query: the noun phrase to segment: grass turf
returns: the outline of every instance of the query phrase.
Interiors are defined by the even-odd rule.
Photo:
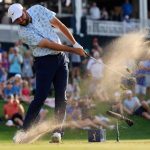
[[[123,150],[128,149],[134,149],[138,150],[142,149],[146,150],[150,149],[150,121],[135,116],[131,118],[135,122],[134,126],[130,127],[128,127],[126,123],[122,121],[119,121],[120,137],[120,143],[116,143],[116,131],[114,130],[107,130],[107,138],[106,136],[107,141],[104,143],[88,143],[87,140],[87,132],[86,130],[72,129],[67,129],[65,130],[65,134],[63,138],[63,143],[61,144],[49,144],[48,141],[50,136],[48,134],[44,136],[44,137],[33,144],[25,145],[27,144],[20,145],[16,145],[12,143],[12,138],[17,129],[14,127],[8,127],[4,126],[5,122],[0,122],[0,149],[4,150],[11,149],[12,145],[14,150],[18,150],[23,149],[21,150],[27,149],[32,150],[36,149],[37,150],[43,149],[47,149],[51,148],[55,150],[56,149],[63,149],[61,150],[73,149],[71,150],[77,149],[81,150],[84,149],[88,150],[89,149],[101,149],[106,150],[111,148],[111,150],[115,150],[119,149]],[[105,113],[109,106],[107,103],[101,103],[94,111],[98,113],[105,114]],[[0,104],[0,108],[2,108],[2,107],[4,103],[1,100]],[[1,109],[0,110],[0,117],[2,114],[2,109]],[[116,123],[116,119],[112,119],[114,123]],[[27,105],[25,105],[25,108],[27,108]],[[52,111],[54,110],[50,110],[50,114]]]
[[[18,150],[38,150],[50,150],[48,149],[55,150],[75,150],[90,150],[92,149],[97,150],[101,149],[99,150],[149,150],[150,148],[150,141],[142,140],[144,141],[139,140],[141,141],[135,140],[137,141],[123,141],[119,143],[113,142],[115,141],[110,141],[102,143],[87,143],[87,141],[81,140],[83,141],[78,141],[72,140],[74,141],[64,141],[63,143],[59,144],[50,144],[47,142],[39,141],[33,144],[21,144],[23,145],[14,144],[6,142],[0,143],[0,149],[5,150],[11,150],[9,149]]]

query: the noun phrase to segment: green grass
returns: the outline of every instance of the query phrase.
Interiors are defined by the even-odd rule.
[[[125,141],[118,143],[113,142],[115,141],[110,141],[103,143],[89,143],[85,141],[78,141],[72,140],[74,141],[64,141],[63,143],[59,144],[50,144],[47,142],[39,141],[33,144],[24,144],[20,145],[16,144],[16,145],[12,143],[6,143],[0,144],[0,149],[3,150],[11,150],[9,149],[18,150],[50,150],[48,149],[55,150],[60,150],[58,149],[65,150],[100,150],[149,150],[150,148],[150,142],[148,141]]]
[[[106,130],[107,135],[106,140],[107,138],[107,141],[103,143],[88,143],[87,136],[87,132],[86,130],[74,129],[67,129],[65,130],[65,134],[63,138],[63,143],[61,144],[50,144],[48,143],[49,139],[49,134],[45,135],[44,137],[33,144],[25,145],[27,144],[20,145],[16,145],[12,143],[12,138],[17,129],[14,127],[7,127],[3,124],[6,122],[1,122],[0,125],[0,150],[4,150],[11,149],[12,145],[14,150],[18,150],[22,149],[23,150],[28,149],[28,150],[53,149],[58,149],[67,150],[73,149],[71,150],[77,149],[81,150],[83,149],[87,150],[96,149],[101,149],[106,150],[111,148],[111,150],[117,150],[115,149],[121,150],[134,149],[136,146],[136,150],[138,150],[142,149],[146,150],[150,149],[150,121],[135,116],[131,118],[135,122],[134,126],[130,127],[128,127],[126,123],[122,121],[119,121],[120,137],[120,143],[116,143],[116,131],[114,130]],[[98,113],[105,114],[106,110],[110,107],[107,103],[100,103],[96,109],[94,109],[93,113],[97,112],[98,115]],[[0,105],[1,109],[4,103],[1,100]],[[0,108],[0,116],[2,115],[2,111]],[[116,119],[112,119],[114,123],[116,123]],[[52,108],[49,113],[52,114]],[[29,106],[25,105],[25,109]]]

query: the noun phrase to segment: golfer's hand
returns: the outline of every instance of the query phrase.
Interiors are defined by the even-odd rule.
[[[86,57],[87,56],[85,50],[81,48],[75,48],[75,53],[81,56]]]
[[[85,52],[83,48],[79,43],[76,42],[73,46],[76,50],[77,49],[76,51],[78,55],[85,57],[88,56],[86,54],[86,50]]]

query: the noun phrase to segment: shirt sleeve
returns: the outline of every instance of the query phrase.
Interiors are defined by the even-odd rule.
[[[55,17],[56,13],[48,9],[47,8],[40,5],[37,5],[37,10],[40,16],[45,18],[49,20],[50,21]]]
[[[32,30],[28,31],[26,31],[19,33],[19,37],[21,38],[23,42],[30,46],[37,46],[39,43],[43,38],[42,36],[37,33],[36,33]]]

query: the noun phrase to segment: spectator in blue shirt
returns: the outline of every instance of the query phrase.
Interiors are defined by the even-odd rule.
[[[132,5],[129,1],[130,0],[125,0],[125,2],[122,6],[123,19],[124,18],[126,17],[124,16],[128,16],[130,18],[132,14],[133,10],[133,6]]]
[[[13,88],[13,93],[19,96],[21,95],[21,85],[19,81],[17,80],[15,80],[13,84],[12,90]]]
[[[7,83],[7,84],[5,88],[4,89],[4,99],[6,100],[8,96],[13,95],[14,94],[13,87],[12,83],[8,82]]]
[[[145,71],[143,70],[137,70],[135,74],[136,75],[136,79],[135,92],[137,94],[140,96],[142,97],[140,98],[144,98],[144,97],[146,94],[146,90],[145,75]]]
[[[145,77],[145,81],[146,87],[150,87],[150,60],[149,59],[145,59],[145,60],[141,62],[140,67],[140,69],[144,71]]]

